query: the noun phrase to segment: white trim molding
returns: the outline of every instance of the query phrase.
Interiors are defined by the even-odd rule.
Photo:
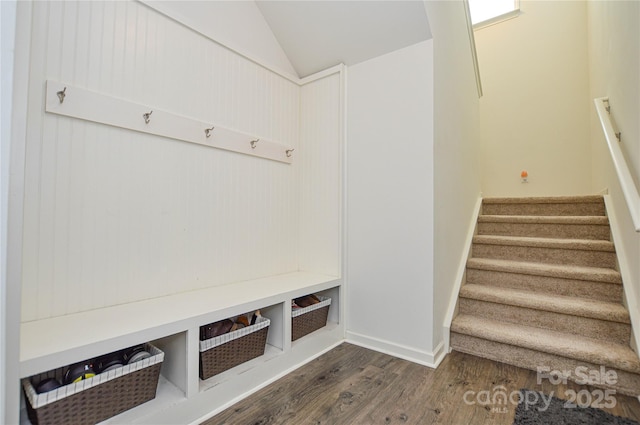
[[[337,73],[344,74],[346,67],[343,63],[341,63],[331,67],[308,76],[298,80],[294,82],[300,86],[304,86],[305,85],[321,79]]]
[[[496,24],[508,20],[518,17],[521,13],[520,8],[520,0],[513,0],[513,8],[512,10],[477,23],[473,24],[473,30],[479,30]]]
[[[347,331],[346,336],[346,342],[396,357],[432,368],[436,369],[443,359],[446,353],[444,349],[444,343],[442,340],[431,352],[421,350],[392,342],[352,332]]]
[[[20,397],[19,362],[20,348],[21,297],[22,283],[24,199],[28,94],[28,87],[30,64],[30,53],[32,18],[32,3],[19,1],[15,4],[15,29],[12,96],[11,103],[9,161],[9,181],[7,207],[6,263],[4,297],[0,297],[0,312],[4,313],[3,348],[4,369],[0,375],[0,383],[4,388],[0,408],[0,423],[18,423],[20,415]]]
[[[287,71],[275,67],[266,63],[260,59],[249,53],[229,40],[219,40],[202,31],[196,23],[185,17],[178,17],[173,15],[163,2],[144,0],[137,0],[142,4],[159,13],[171,20],[178,23],[236,54],[241,57],[250,61],[261,67],[278,75],[296,84],[300,84],[300,78],[296,75],[294,75]]]
[[[265,380],[255,386],[251,378],[252,371],[248,371],[247,376],[242,376],[242,380],[252,384],[247,386],[249,389],[242,394],[225,401],[206,414],[191,422],[187,425],[198,425],[237,403],[298,369],[303,366],[342,344],[345,341],[341,340],[307,357],[300,361],[292,360],[293,364],[284,370]],[[228,395],[221,389],[221,385],[210,389],[209,391],[219,391],[223,396]],[[289,353],[284,356],[294,356]],[[281,359],[279,357],[276,362]]]
[[[473,25],[473,29],[474,31],[489,27],[502,22],[518,17],[521,13],[519,8],[518,8],[506,13],[484,21],[478,23]]]

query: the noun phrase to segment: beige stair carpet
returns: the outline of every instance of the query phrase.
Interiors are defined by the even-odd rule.
[[[640,359],[630,346],[631,326],[628,312],[622,303],[622,280],[617,268],[617,260],[602,196],[580,197],[512,198],[484,198],[466,271],[466,281],[460,291],[456,314],[451,327],[451,347],[455,350],[530,369],[547,368],[551,370],[574,371],[579,367],[598,370],[602,367],[616,371],[617,382],[594,382],[594,386],[611,389],[626,395],[640,395]],[[578,378],[577,374],[569,374],[568,379]]]

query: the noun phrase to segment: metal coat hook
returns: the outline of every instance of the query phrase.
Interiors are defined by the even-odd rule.
[[[291,148],[293,149],[289,149],[285,151],[287,157],[291,157],[292,156],[292,152],[296,149]]]
[[[150,117],[153,112],[154,111],[150,111],[150,112],[143,114],[143,117],[145,121],[145,124],[149,124],[150,120]]]
[[[213,130],[214,130],[215,126],[210,127],[212,128],[206,128],[204,131],[207,139],[208,138],[210,137]]]
[[[57,95],[59,99],[59,102],[62,104],[66,95],[66,87],[63,87],[65,88],[61,91],[59,91],[58,90]]]
[[[259,139],[257,139],[250,142],[250,144],[252,149],[255,149],[256,148],[256,144],[261,140]]]

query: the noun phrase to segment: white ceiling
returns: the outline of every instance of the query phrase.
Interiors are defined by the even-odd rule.
[[[292,1],[268,0],[257,0],[257,5],[299,76],[304,77],[340,63],[352,65],[431,38],[431,32],[422,0],[375,0],[344,0],[340,1],[322,0],[296,0]]]

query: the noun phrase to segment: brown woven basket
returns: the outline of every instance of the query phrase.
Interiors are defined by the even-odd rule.
[[[292,341],[294,341],[325,326],[326,326],[329,308],[331,302],[331,298],[319,296],[321,303],[320,303],[292,312]]]
[[[117,373],[118,377],[106,379],[100,375],[76,384],[70,384],[52,392],[40,394],[35,396],[55,400],[34,409],[33,404],[37,404],[34,397],[35,391],[29,378],[22,381],[25,395],[28,417],[33,425],[58,425],[62,424],[85,425],[93,425],[155,398],[164,353],[154,347],[155,351],[151,353],[157,362],[149,365],[146,360],[140,361],[135,367],[123,366],[121,371]],[[41,375],[54,376],[60,375],[63,368]],[[92,386],[90,380],[104,381]],[[162,354],[158,362],[157,354]],[[128,373],[122,371],[136,369]],[[88,387],[83,389],[77,385]],[[73,393],[65,396],[65,392]]]
[[[245,362],[263,355],[265,351],[268,329],[270,322],[268,318],[260,317],[256,324],[245,328],[204,341],[200,342],[200,379],[204,380]]]

